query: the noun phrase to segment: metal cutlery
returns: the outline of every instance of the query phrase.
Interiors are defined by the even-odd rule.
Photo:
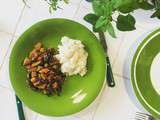
[[[20,99],[16,96],[16,101],[18,112],[19,120],[25,120],[23,109],[22,103]]]
[[[99,32],[99,35],[100,41],[106,53],[106,57],[107,67],[106,65],[107,68],[106,79],[109,87],[114,87],[115,85],[115,83],[113,75],[111,66],[107,51],[108,49],[105,37],[104,32]]]
[[[138,120],[156,120],[154,117],[148,114],[139,112],[136,112],[136,116],[135,119]]]

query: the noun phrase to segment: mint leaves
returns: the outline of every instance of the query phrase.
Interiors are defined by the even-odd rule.
[[[116,38],[116,35],[113,27],[111,23],[108,23],[106,28],[107,28],[108,33],[114,38]]]
[[[117,28],[122,31],[129,31],[135,29],[135,19],[130,15],[125,16],[121,15],[120,14],[117,20],[118,21],[113,21],[112,15],[113,15],[116,10],[118,10],[118,9],[120,5],[125,5],[121,3],[123,3],[127,4],[131,2],[128,0],[93,0],[92,5],[94,12],[94,14],[92,13],[85,16],[84,19],[85,20],[93,25],[93,30],[96,32],[101,32],[99,31],[105,32],[107,31],[111,36],[115,38],[116,36],[114,28],[112,24],[112,22],[116,22]]]
[[[129,14],[126,16],[120,14],[117,19],[117,21],[114,21],[112,17],[112,16],[116,10],[118,10],[121,5],[127,5],[132,2],[129,1],[131,0],[93,0],[92,4],[94,12],[94,13],[89,14],[84,17],[84,21],[85,20],[93,25],[93,30],[96,32],[100,32],[100,31],[104,32],[108,32],[111,36],[115,38],[116,36],[114,28],[112,24],[114,22],[116,22],[117,29],[121,30],[122,31],[127,31],[134,30],[135,28],[135,19]]]
[[[119,15],[117,19],[117,25],[116,23],[117,28],[121,31],[131,31],[135,29],[136,29],[135,26],[135,22],[136,22],[133,16],[129,14],[128,15],[124,16],[126,15]]]
[[[93,25],[95,25],[97,20],[98,20],[99,17],[97,15],[90,13],[91,14],[87,14],[84,18],[84,20]]]
[[[116,24],[116,28],[121,31],[131,31],[136,29],[135,26],[136,21],[134,17],[129,13],[131,13],[138,9],[149,10],[155,10],[155,11],[151,17],[151,18],[156,17],[160,19],[160,0],[92,0],[92,5],[94,12],[94,13],[89,14],[84,17],[84,20],[92,24],[93,26],[93,31],[98,32],[102,31],[103,32],[108,32],[112,37],[116,37],[114,29],[115,29],[112,24],[114,21]],[[115,20],[113,20],[112,15],[116,12],[114,11],[118,11],[119,15],[118,16]]]
[[[131,1],[127,3],[129,4],[125,4],[119,7],[118,10],[123,13],[129,13],[134,11],[138,9],[150,10],[154,8],[153,4],[150,3],[146,0],[129,0]]]
[[[156,17],[160,19],[160,9],[158,10],[157,10],[152,14],[151,18],[152,18]]]
[[[90,13],[85,16],[84,19],[86,21],[91,24],[92,24],[94,33],[95,32],[108,32],[111,36],[115,38],[116,36],[115,31],[114,31],[116,28],[121,31],[131,31],[136,29],[135,26],[136,21],[134,17],[134,16],[131,15],[131,13],[138,9],[148,10],[152,10],[153,11],[153,15],[152,13],[151,18],[156,18],[160,19],[160,0],[88,0],[86,1],[92,2],[92,6],[94,13]],[[59,8],[61,8],[58,3],[61,1],[68,3],[69,0],[45,0],[49,5],[49,10],[51,13]],[[113,20],[113,18],[112,17],[116,10],[119,14],[117,18]],[[115,29],[112,24],[114,21],[116,24]],[[26,4],[26,0],[22,0],[25,4]]]
[[[95,32],[104,31],[102,32],[108,31],[108,32],[112,37],[116,37],[114,30],[114,29],[111,23],[112,21],[112,16],[113,12],[115,9],[114,4],[115,6],[116,0],[93,0],[92,5],[94,11],[94,15],[93,13],[91,14],[86,15],[84,18],[84,20],[85,20],[93,25],[93,29]]]
[[[106,17],[104,16],[100,16],[95,25],[96,30],[97,29],[101,28],[101,27],[106,25],[107,23],[108,25],[108,21]]]
[[[61,1],[62,1],[66,3],[67,4],[69,0],[44,0],[48,3],[49,7],[49,12],[51,13],[59,8],[62,8],[57,4]]]

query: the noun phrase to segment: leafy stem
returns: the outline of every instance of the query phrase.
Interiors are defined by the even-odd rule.
[[[150,3],[150,0],[92,0],[92,4],[94,12],[94,13],[86,15],[84,18],[84,20],[85,20],[93,25],[93,30],[96,32],[102,31],[104,32],[108,32],[112,37],[116,37],[113,26],[112,27],[112,22],[115,22],[116,24],[116,28],[121,31],[131,31],[136,29],[135,26],[136,21],[134,17],[129,13],[133,12],[138,9],[149,10],[155,10],[155,11],[151,17],[156,17],[160,19],[160,0],[152,0]],[[119,15],[118,14],[117,20],[113,19],[112,17],[115,11],[118,11]]]
[[[57,11],[55,10],[62,8],[57,4],[61,1],[62,1],[66,3],[68,3],[68,0],[43,0],[46,1],[49,6],[49,12],[52,13],[53,11]],[[22,0],[24,4],[28,6],[27,3],[27,1],[26,0]]]
[[[116,37],[115,30],[116,28],[121,31],[131,31],[136,29],[135,26],[136,21],[134,17],[134,16],[131,15],[131,13],[138,9],[149,10],[154,10],[154,12],[151,16],[151,18],[157,17],[156,18],[160,19],[160,0],[87,0],[92,2],[93,12],[88,14],[84,17],[84,20],[91,24],[92,24],[94,33],[95,32],[100,32],[98,31],[108,32],[112,37]],[[43,0],[46,1],[48,4],[50,13],[60,8],[59,2],[62,1],[66,3],[68,3],[68,0]],[[113,20],[113,15],[115,12],[115,11],[119,13],[117,18],[116,19],[114,18]],[[114,21],[116,24],[116,26],[114,28],[112,24]],[[26,0],[23,0],[23,1],[27,6]]]

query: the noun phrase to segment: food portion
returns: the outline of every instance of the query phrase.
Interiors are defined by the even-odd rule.
[[[67,76],[76,75],[84,76],[86,74],[87,70],[87,61],[88,53],[85,51],[84,46],[79,40],[74,40],[67,37],[63,37],[61,41],[62,44],[58,46],[58,50],[57,50],[53,48],[44,48],[42,44],[43,43],[37,43],[34,47],[34,49],[30,52],[28,57],[24,60],[23,64],[25,67],[28,73],[27,74],[27,80],[28,84],[32,89],[36,91],[41,92],[47,95],[60,95],[62,91],[62,86],[65,80],[66,75]]]
[[[61,65],[61,69],[62,73],[64,73],[70,76],[72,75],[76,75],[78,74],[82,76],[84,76],[85,75],[87,71],[87,66],[86,68],[87,62],[88,53],[85,51],[84,46],[81,42],[82,41],[76,40],[74,40],[67,37],[63,37],[61,41],[62,44],[58,46],[58,50],[59,54],[55,56],[57,57],[56,58],[60,61]]]
[[[23,64],[27,70],[28,74],[27,75],[28,81],[27,79],[28,84],[32,89],[36,91],[41,92],[47,95],[60,95],[61,91],[62,91],[62,86],[65,79],[65,73],[64,75],[61,71],[61,65],[59,61],[56,57],[54,57],[57,53],[55,49],[51,48],[47,48],[47,49],[43,47],[42,43],[37,43],[32,51],[30,52],[28,57],[26,58],[25,59]]]

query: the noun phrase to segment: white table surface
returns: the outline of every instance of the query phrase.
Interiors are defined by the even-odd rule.
[[[57,118],[58,117],[50,117],[44,116],[34,112],[25,106],[24,105],[24,109],[26,120],[133,120],[136,111],[141,111],[145,112],[142,107],[139,103],[134,95],[130,82],[129,71],[130,62],[137,45],[140,41],[140,38],[153,29],[160,26],[160,20],[154,19],[149,18],[152,12],[148,12],[141,10],[139,10],[132,14],[136,17],[137,22],[136,25],[136,30],[129,32],[121,32],[116,30],[117,37],[115,40],[106,34],[109,50],[109,54],[111,62],[116,83],[116,88],[109,88],[105,86],[101,93],[95,101],[91,105],[81,112],[70,116]],[[66,18],[74,20],[79,22],[84,25],[90,29],[93,28],[83,20],[84,15],[92,11],[91,4],[90,4],[84,0],[70,0],[70,3],[67,5],[62,4],[63,8],[57,11],[53,14],[48,13],[48,7],[44,0],[28,0],[29,8],[24,5],[21,0],[2,0],[0,6],[0,107],[0,120],[18,120],[17,111],[16,107],[15,100],[14,92],[11,86],[9,79],[8,67],[9,57],[11,50],[18,37],[29,27],[35,23],[41,20],[49,18]]]

